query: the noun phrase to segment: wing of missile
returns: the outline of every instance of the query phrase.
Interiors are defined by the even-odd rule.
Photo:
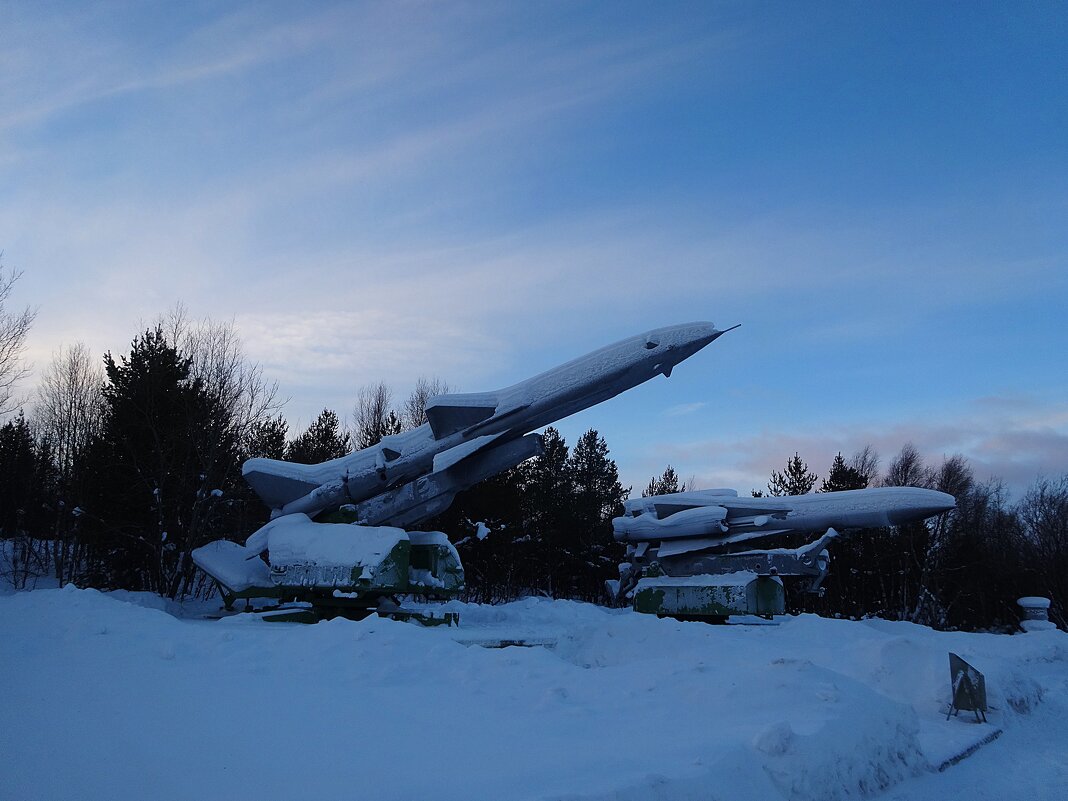
[[[445,394],[432,397],[427,403],[426,414],[435,439],[441,439],[484,421],[494,415],[500,400],[496,393],[468,393],[466,394]]]
[[[654,500],[649,506],[654,510],[657,518],[662,520],[675,514],[697,508],[716,507],[723,506],[719,503],[689,503],[667,502],[658,502]]]
[[[709,548],[716,548],[752,539],[757,539],[777,534],[784,533],[783,529],[766,531],[751,531],[717,537],[673,539],[661,541],[658,547],[658,555],[662,557],[676,556],[680,554],[703,550]]]
[[[490,417],[471,426],[464,430],[465,437],[472,434],[493,424],[499,423],[502,419],[506,419],[523,411],[530,407],[529,403],[522,404],[505,408],[498,407],[496,412]]]
[[[446,470],[487,447],[499,439],[503,435],[499,434],[478,437],[435,455],[433,462],[433,471],[439,471]]]
[[[633,505],[626,507],[628,512],[641,511],[654,513],[656,518],[663,521],[681,513],[694,509],[714,507],[720,507],[726,510],[727,523],[732,523],[739,518],[780,518],[792,510],[786,504],[774,504],[762,499],[744,499],[726,495],[726,491],[718,490],[716,495],[694,492],[669,494],[636,500]]]
[[[456,493],[543,452],[541,435],[531,434],[517,439],[485,437],[481,446],[469,450],[461,459],[464,463],[462,470],[437,470],[359,503],[355,505],[358,518],[366,525],[389,525],[407,527],[439,513],[448,507]]]
[[[701,506],[687,509],[662,519],[646,514],[635,517],[624,516],[612,519],[615,539],[633,542],[723,535],[727,530],[723,522],[728,513],[722,506]]]
[[[271,508],[279,508],[285,504],[304,496],[318,487],[321,483],[309,477],[310,466],[264,458],[254,458],[245,462],[242,471],[244,478],[262,500]]]
[[[661,557],[670,557],[685,553],[702,550],[715,547],[723,544],[721,538],[709,538],[699,538],[672,540],[661,542],[658,549],[658,555]]]
[[[787,504],[773,504],[764,499],[739,499],[735,501],[728,499],[720,499],[717,504],[728,510],[729,518],[747,516],[783,517],[793,510]]]

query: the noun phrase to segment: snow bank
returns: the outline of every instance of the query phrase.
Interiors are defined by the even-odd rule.
[[[185,619],[89,590],[62,589],[0,597],[0,676],[6,690],[0,708],[0,799],[181,799],[213,797],[274,799],[366,795],[381,799],[673,799],[814,799],[1061,798],[1068,789],[1068,636],[1058,631],[1009,636],[942,633],[907,624],[787,618],[778,626],[714,626],[665,620],[575,603],[531,599],[496,607],[449,603],[461,616],[461,628],[427,628],[375,618],[307,626],[264,623],[249,614],[213,621]],[[988,727],[945,717],[950,649],[985,671],[993,709]],[[942,775],[936,772],[946,751],[974,742],[998,726],[1003,736]],[[548,647],[488,649],[464,645],[498,632],[535,639]]]

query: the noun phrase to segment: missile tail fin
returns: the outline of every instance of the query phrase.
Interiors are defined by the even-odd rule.
[[[434,472],[446,470],[467,459],[479,451],[489,446],[502,435],[478,437],[437,454],[433,460],[433,468]]]
[[[245,462],[242,471],[244,477],[247,482],[268,507],[275,509],[304,496],[319,486],[320,482],[304,476],[302,468],[306,470],[308,466],[263,458],[254,458]]]
[[[426,408],[426,415],[435,439],[441,439],[490,418],[496,410],[499,400],[496,393],[470,393],[468,394],[447,394],[434,396],[429,401]]]

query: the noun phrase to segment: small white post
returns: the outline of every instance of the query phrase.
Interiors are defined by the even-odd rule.
[[[1049,598],[1030,596],[1017,599],[1017,604],[1022,608],[1022,619],[1019,627],[1026,632],[1056,629],[1056,625],[1048,620],[1048,611],[1050,604]]]

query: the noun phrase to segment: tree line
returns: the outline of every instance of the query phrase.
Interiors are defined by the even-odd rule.
[[[881,473],[876,452],[868,446],[847,460],[839,452],[822,483],[797,452],[788,459],[783,470],[773,472],[765,490],[753,490],[753,496],[776,496],[857,489],[873,486],[911,486],[935,489],[955,496],[957,508],[932,520],[893,527],[849,532],[831,545],[831,570],[823,585],[823,596],[806,594],[797,586],[788,587],[788,601],[794,610],[857,618],[871,616],[915,622],[939,628],[1012,630],[1021,615],[1015,599],[1036,594],[1051,599],[1050,618],[1062,628],[1068,627],[1068,474],[1055,479],[1038,478],[1018,502],[1010,503],[1004,485],[998,480],[979,481],[965,456],[953,455],[935,465],[925,464],[917,449],[907,442]]]
[[[411,394],[398,405],[385,383],[367,385],[358,392],[347,424],[335,411],[325,408],[307,428],[291,436],[276,386],[245,358],[233,325],[191,320],[180,307],[135,336],[126,354],[105,353],[100,363],[81,344],[62,350],[44,372],[34,397],[0,427],[0,535],[6,542],[0,569],[15,587],[31,586],[41,577],[106,589],[148,590],[174,599],[211,593],[213,584],[192,563],[191,551],[221,537],[242,542],[266,521],[269,512],[241,478],[241,464],[254,456],[317,464],[375,444],[386,436],[423,424],[428,399],[449,389],[440,379],[420,379]],[[450,531],[466,559],[471,599],[499,601],[533,593],[601,601],[604,578],[614,572],[621,552],[611,538],[611,518],[621,512],[625,494],[603,438],[591,430],[570,450],[558,432],[548,429],[545,454],[465,494],[454,507],[422,527]]]
[[[426,400],[450,389],[439,379],[421,379],[409,396],[397,404],[385,383],[367,385],[358,392],[348,420],[327,408],[304,430],[290,434],[276,386],[246,357],[233,325],[189,318],[180,307],[135,335],[127,352],[96,357],[80,344],[62,350],[43,372],[34,396],[19,405],[12,389],[25,370],[18,361],[34,312],[4,312],[16,275],[0,270],[0,410],[9,415],[0,429],[0,535],[5,541],[0,568],[15,586],[31,586],[39,576],[104,589],[148,590],[172,598],[211,593],[211,584],[193,565],[190,551],[220,537],[241,542],[266,521],[268,511],[241,478],[241,464],[253,456],[312,463],[333,459],[425,422]],[[961,455],[927,466],[913,446],[905,445],[880,473],[878,456],[868,447],[846,459],[839,453],[822,483],[796,452],[756,495],[786,495],[881,486],[929,486],[955,495],[958,509],[931,521],[886,529],[857,531],[839,539],[832,548],[832,568],[820,597],[789,587],[790,609],[853,617],[872,615],[948,628],[1007,628],[1017,620],[1016,597],[1037,594],[1052,598],[1051,618],[1064,628],[1068,601],[1068,477],[1037,480],[1020,501],[1011,504],[999,481],[980,482]],[[448,532],[460,552],[467,574],[469,600],[498,603],[530,594],[604,602],[604,580],[614,578],[626,552],[612,537],[611,522],[632,490],[623,487],[603,436],[590,429],[570,448],[556,428],[544,432],[544,454],[459,494],[450,509],[420,527]],[[668,467],[644,488],[643,496],[697,488]]]

